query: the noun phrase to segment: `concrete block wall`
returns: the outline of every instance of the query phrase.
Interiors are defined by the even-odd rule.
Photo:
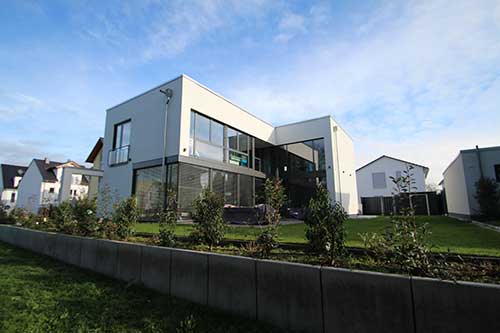
[[[224,311],[271,323],[288,331],[331,332],[500,332],[498,313],[500,306],[500,285],[459,282],[445,282],[433,279],[305,265],[150,246],[122,242],[78,237],[31,230],[0,224],[0,241],[52,257],[67,263],[131,283],[140,284],[156,291],[220,309]]]

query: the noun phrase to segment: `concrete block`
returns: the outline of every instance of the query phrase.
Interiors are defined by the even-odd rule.
[[[97,249],[99,241],[97,239],[89,238],[81,238],[81,248],[80,267],[90,270],[95,271],[96,267]]]
[[[8,243],[8,238],[7,236],[9,232],[9,227],[6,225],[1,225],[0,223],[0,241],[6,243]]]
[[[28,249],[28,230],[24,228],[16,228],[17,230],[16,237],[14,238],[15,242],[15,245],[19,247],[24,249]]]
[[[144,246],[142,250],[142,258],[141,281],[146,287],[160,292],[164,294],[170,294],[170,274],[171,252],[168,248],[149,246]]]
[[[208,304],[213,307],[229,312],[255,319],[257,315],[256,288],[256,261],[252,259],[248,258],[213,254],[208,255],[209,272],[208,283]]]
[[[55,258],[66,263],[74,265],[80,265],[81,249],[81,238],[73,236],[61,234],[55,234]]]
[[[322,308],[320,278],[320,268],[314,266],[258,260],[257,263],[257,305],[258,319],[269,322],[286,330],[292,331],[323,332],[323,327]]]
[[[344,269],[328,268],[322,268],[323,303],[324,307],[325,332],[414,332],[414,324],[412,310],[412,300],[410,278],[402,276],[370,272],[352,271]]]
[[[208,270],[208,255],[194,251],[171,249],[171,295],[200,304],[207,304]]]
[[[33,233],[32,246],[32,250],[40,254],[44,254],[44,251],[46,239],[46,233],[41,231],[34,231]]]
[[[500,306],[500,285],[460,282],[447,282],[425,278],[412,278],[415,312],[417,327],[416,332],[500,332],[499,310]]]
[[[110,277],[115,277],[116,275],[118,254],[118,243],[112,241],[104,240],[97,240],[98,244],[96,254],[96,272],[103,274]]]
[[[46,233],[45,235],[45,239],[43,248],[41,252],[43,254],[50,257],[57,258],[56,255],[57,254],[56,249],[56,242],[58,235],[59,234],[53,233]]]
[[[138,283],[141,279],[141,265],[142,245],[135,244],[129,243],[124,243],[120,242],[118,245],[118,260],[117,265],[116,278],[128,282],[133,282]]]

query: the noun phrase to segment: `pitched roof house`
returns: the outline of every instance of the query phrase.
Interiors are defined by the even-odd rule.
[[[9,209],[14,207],[16,205],[17,197],[17,189],[21,180],[26,172],[27,168],[26,166],[13,165],[7,164],[0,164],[0,187],[1,201],[5,208]]]

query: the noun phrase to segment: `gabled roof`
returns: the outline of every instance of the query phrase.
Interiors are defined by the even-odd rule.
[[[383,155],[378,158],[372,161],[357,169],[356,172],[357,172],[362,169],[383,158],[387,158],[401,162],[415,166],[421,167],[424,169],[424,173],[426,177],[429,171],[429,168],[425,166],[415,163],[403,160],[389,156],[385,155]]]
[[[22,166],[5,164],[1,164],[2,177],[3,183],[3,187],[6,188],[12,189],[16,188],[14,185],[14,178],[17,176],[22,177],[28,168],[29,167]]]
[[[102,137],[100,137],[97,141],[88,157],[87,156],[86,162],[89,163],[94,163],[94,161],[96,157],[102,149],[103,145],[103,142],[104,138]]]
[[[41,175],[44,182],[57,182],[58,180],[56,174],[54,173],[54,169],[59,166],[66,163],[57,162],[53,161],[48,161],[48,163],[47,164],[45,160],[37,159],[32,160],[34,161],[36,165],[39,170]]]

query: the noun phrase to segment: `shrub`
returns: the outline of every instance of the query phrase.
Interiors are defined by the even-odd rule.
[[[278,224],[281,218],[280,212],[286,200],[285,190],[283,185],[281,179],[275,179],[267,178],[264,185],[264,197],[266,208],[265,221],[266,219],[267,224]]]
[[[219,244],[224,237],[226,226],[223,217],[224,200],[223,196],[207,189],[204,189],[201,195],[194,202],[194,209],[193,218],[195,223],[194,230],[192,234],[193,238],[209,245],[211,251],[213,245]]]
[[[307,226],[306,236],[309,242],[310,249],[326,256],[332,264],[338,259],[342,258],[345,254],[345,229],[344,225],[347,218],[347,214],[341,204],[337,202],[332,205],[328,190],[320,184],[317,185],[315,196],[310,199],[308,210],[304,221]]]
[[[166,204],[166,209],[159,214],[159,245],[171,247],[175,246],[175,227],[178,219],[176,193],[172,190],[167,191]]]
[[[52,220],[54,225],[55,231],[64,233],[69,234],[76,234],[78,229],[77,221],[74,217],[72,204],[68,201],[60,203],[57,207],[54,208]]]
[[[278,248],[278,233],[276,225],[272,225],[264,228],[263,229],[256,239],[256,244],[258,247],[258,254],[262,257],[268,257],[273,249]]]
[[[122,200],[118,202],[115,206],[115,210],[113,216],[112,223],[107,222],[108,228],[107,232],[110,238],[114,238],[113,235],[122,240],[126,239],[132,235],[133,231],[133,226],[137,223],[139,215],[139,210],[137,205],[137,201],[135,197],[130,197]]]
[[[265,213],[265,221],[268,227],[262,229],[261,233],[256,237],[256,244],[258,248],[258,254],[262,257],[267,257],[273,249],[278,247],[278,226],[281,218],[281,214],[280,212],[286,200],[285,190],[281,180],[268,178],[264,184],[264,200],[266,208]]]
[[[77,223],[77,233],[82,236],[89,237],[95,237],[99,234],[100,228],[100,224],[96,214],[97,206],[97,200],[94,198],[81,198],[74,201],[72,206],[73,208],[73,217]]]
[[[0,223],[5,224],[11,224],[12,222],[6,209],[4,205],[0,201]]]
[[[480,207],[480,212],[483,217],[488,218],[495,218],[500,216],[500,193],[498,185],[499,184],[490,178],[481,177],[475,184],[476,188],[476,193],[475,197],[477,200]]]

